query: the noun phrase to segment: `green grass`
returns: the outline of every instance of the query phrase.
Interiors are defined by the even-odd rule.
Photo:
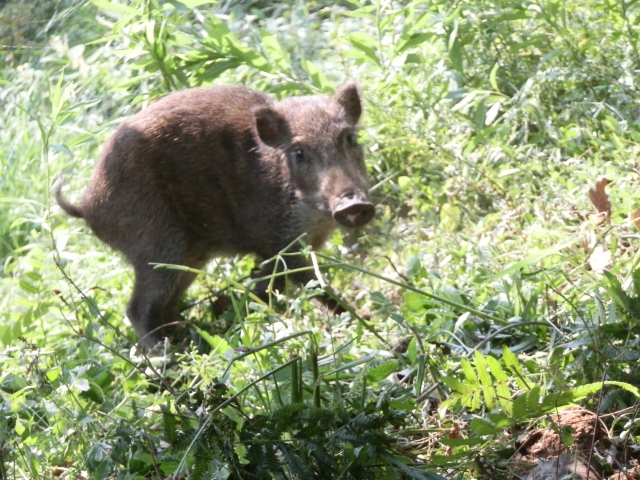
[[[632,2],[415,2],[267,3],[134,2],[120,8],[104,2],[35,2],[29,17],[22,2],[12,0],[0,12],[0,478],[185,478],[438,478],[506,478],[515,438],[545,423],[544,416],[572,403],[606,414],[636,405],[640,282],[638,232],[631,215],[640,205],[638,175],[637,24],[640,8]],[[184,341],[147,357],[134,348],[135,334],[122,317],[133,279],[125,260],[98,242],[81,221],[69,218],[53,203],[50,188],[61,172],[67,179],[65,194],[75,202],[90,176],[102,143],[124,118],[171,90],[199,85],[241,83],[278,97],[331,91],[350,77],[360,82],[366,108],[359,140],[365,146],[377,216],[370,226],[353,233],[337,232],[317,256],[331,285],[356,311],[334,318],[310,301],[316,290],[289,292],[283,311],[275,311],[247,296],[245,278],[255,265],[251,257],[214,260],[186,296]],[[624,439],[629,453],[638,444],[634,412],[607,417],[613,440]],[[611,216],[602,222],[588,194],[601,177],[607,177]],[[235,303],[221,315],[214,314],[212,300],[223,290]],[[474,464],[480,455],[500,472],[488,477]],[[455,424],[460,437],[448,438]]]

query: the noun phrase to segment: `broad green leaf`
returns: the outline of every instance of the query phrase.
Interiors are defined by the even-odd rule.
[[[477,392],[472,392],[470,401],[467,404],[472,411],[476,411],[480,409],[481,408],[482,396],[479,391],[475,391]]]
[[[435,34],[430,32],[425,33],[415,33],[406,38],[401,40],[397,49],[396,50],[396,54],[400,54],[409,49],[429,40],[435,36]]]
[[[204,82],[211,81],[217,78],[223,73],[228,70],[236,68],[242,64],[240,60],[236,58],[229,58],[229,59],[217,61],[210,64],[210,66],[207,66],[203,73],[199,75],[199,79]]]
[[[314,86],[325,92],[331,91],[333,87],[332,85],[322,71],[312,62],[303,58],[300,59],[300,64],[302,68],[309,76]]]
[[[14,429],[18,436],[22,436],[25,433],[26,429],[24,422],[20,419],[17,419],[15,423]]]
[[[386,378],[390,375],[398,370],[399,366],[399,362],[395,361],[391,361],[379,365],[367,371],[367,379],[372,382],[378,382]]]
[[[482,142],[485,138],[489,137],[501,127],[499,125],[495,125],[484,129],[473,136],[471,140],[467,145],[464,150],[464,154],[467,155],[473,152]]]
[[[282,46],[276,37],[269,34],[265,29],[260,29],[261,43],[267,54],[276,66],[283,71],[289,71],[291,68],[291,61],[286,51],[282,47]]]
[[[248,65],[259,70],[269,73],[274,72],[270,62],[256,51],[241,45],[233,38],[230,36],[225,38],[225,46],[228,51],[243,61]]]
[[[214,336],[198,327],[195,327],[198,333],[212,348],[212,354],[222,354],[229,350],[233,349],[226,340],[221,337],[217,335]]]
[[[497,428],[493,423],[486,419],[477,417],[472,419],[469,425],[471,430],[474,434],[482,436],[496,434],[502,429]]]
[[[415,313],[419,314],[423,314],[426,310],[426,306],[430,305],[431,301],[423,295],[416,292],[404,292],[403,295],[404,305],[410,310]]]
[[[347,37],[348,39],[354,47],[363,53],[364,57],[368,59],[379,66],[381,66],[381,62],[375,52],[378,47],[377,41],[370,35],[364,32],[354,32]]]

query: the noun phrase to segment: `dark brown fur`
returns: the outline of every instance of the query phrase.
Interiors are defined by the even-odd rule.
[[[307,233],[303,240],[318,250],[338,224],[350,227],[363,225],[373,217],[373,207],[367,198],[367,180],[362,151],[355,140],[355,127],[362,111],[356,84],[349,82],[332,97],[296,97],[277,103],[264,94],[241,87],[219,87],[191,89],[169,95],[127,120],[106,143],[95,171],[79,206],[70,205],[61,196],[61,181],[56,188],[56,200],[69,215],[83,218],[100,239],[126,256],[135,269],[135,287],[126,313],[146,345],[153,345],[167,333],[154,329],[176,319],[179,298],[195,278],[194,274],[168,269],[154,269],[150,263],[180,264],[199,269],[213,256],[254,253],[263,258],[274,256],[301,235]],[[305,265],[300,258],[291,256],[288,269]],[[303,283],[313,276],[300,273],[293,280]]]

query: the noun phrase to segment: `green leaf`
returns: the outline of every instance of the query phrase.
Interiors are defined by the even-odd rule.
[[[463,75],[463,60],[462,47],[458,38],[458,29],[459,23],[457,17],[454,21],[454,25],[449,35],[448,44],[448,48],[449,58],[451,62],[453,69]]]
[[[625,382],[613,381],[607,381],[603,382],[607,385],[610,385],[617,386],[626,390],[633,394],[636,398],[640,398],[640,389],[632,385]]]
[[[213,4],[217,3],[217,0],[175,0],[182,4],[186,7],[189,8],[193,8],[201,6],[207,4]]]
[[[573,435],[576,431],[571,427],[566,425],[561,427],[559,432],[562,443],[564,446],[569,447],[574,444],[574,439]]]
[[[226,340],[219,336],[218,335],[214,336],[198,327],[195,327],[198,333],[212,348],[212,354],[224,354],[225,352],[233,349]]]
[[[536,263],[549,256],[554,254],[575,243],[578,239],[577,236],[566,240],[546,249],[533,253],[526,258],[520,261],[515,263],[506,269],[498,273],[487,278],[483,283],[490,283],[502,277],[513,273],[532,264]]]
[[[407,348],[407,357],[412,364],[416,362],[415,361],[417,357],[417,343],[416,338],[414,335],[411,339]]]
[[[282,47],[277,38],[269,34],[265,29],[260,29],[261,43],[267,54],[278,68],[283,71],[289,71],[291,68],[291,61],[286,51]]]
[[[406,176],[400,176],[397,178],[398,188],[399,186],[401,192],[405,192],[408,191],[411,186],[411,178]]]
[[[451,376],[441,377],[441,381],[450,388],[454,391],[462,395],[466,394],[470,392],[470,388],[466,383],[462,382]]]
[[[426,359],[426,355],[420,354],[417,358],[417,371],[415,379],[414,386],[415,395],[419,395],[423,388],[426,370],[426,366],[427,362]]]
[[[312,84],[319,89],[325,92],[329,92],[334,88],[322,71],[312,62],[303,58],[300,59],[300,64],[302,68],[310,77]]]
[[[495,125],[490,127],[486,128],[479,132],[471,138],[471,141],[467,145],[464,150],[464,154],[467,155],[473,152],[482,142],[486,137],[489,137],[501,127],[499,125]]]
[[[230,59],[221,60],[213,62],[205,68],[204,72],[198,75],[199,82],[210,82],[219,77],[223,73],[228,70],[234,69],[242,64],[241,60],[234,58],[228,58]]]
[[[491,410],[497,409],[496,397],[491,376],[488,371],[488,367],[484,356],[477,349],[474,353],[476,368],[479,380],[482,387],[483,395],[488,408]]]
[[[446,203],[441,206],[440,215],[440,223],[442,227],[446,230],[451,232],[456,231],[460,224],[461,211],[459,207],[450,203]]]
[[[516,355],[512,352],[509,349],[505,344],[502,349],[503,359],[505,364],[511,371],[520,390],[529,390],[529,386],[524,379],[524,373]]]
[[[367,380],[371,382],[378,382],[386,378],[390,375],[398,370],[399,366],[399,362],[395,361],[390,361],[377,366],[367,371]]]
[[[431,304],[431,301],[426,297],[416,292],[404,292],[403,295],[404,305],[410,310],[415,313],[419,314],[423,314],[426,310],[426,306]]]
[[[515,419],[522,419],[526,417],[529,413],[528,404],[528,393],[523,393],[517,396],[516,396],[513,402],[512,407],[512,414]]]
[[[540,408],[539,402],[540,402],[540,385],[535,385],[529,392],[527,395],[527,410],[530,412],[537,412]]]
[[[468,384],[474,388],[479,388],[480,384],[478,380],[478,376],[476,371],[473,367],[468,359],[462,358],[460,362],[461,369],[464,375],[465,380]]]
[[[621,285],[617,278],[614,275],[607,271],[602,272],[606,278],[608,282],[607,292],[612,298],[617,305],[626,312],[630,312],[630,299],[627,293],[623,290]],[[635,276],[634,279],[635,282]]]
[[[506,407],[511,404],[511,393],[508,386],[509,377],[502,368],[501,364],[497,359],[490,355],[487,355],[486,360],[490,370],[496,381],[495,387],[496,389],[497,400],[502,407]]]
[[[500,92],[497,82],[497,73],[500,67],[499,63],[496,63],[493,67],[490,73],[489,80],[491,86],[495,92]]]
[[[368,59],[377,65],[382,66],[380,61],[374,50],[378,47],[377,42],[372,36],[364,32],[354,32],[347,37],[348,39],[354,47],[363,53],[364,57]]]
[[[624,382],[610,381],[603,382],[593,383],[578,386],[572,389],[548,395],[544,398],[541,407],[544,410],[549,410],[561,407],[582,399],[601,390],[606,385],[614,385],[623,388],[632,393],[638,398],[640,398],[640,391],[635,387]]]
[[[475,125],[478,130],[482,130],[486,125],[487,111],[488,110],[485,98],[482,98],[478,103],[475,110],[474,117],[474,121]],[[472,148],[474,149],[477,147],[475,146]],[[497,131],[497,125],[496,127]]]
[[[498,433],[501,430],[498,428],[491,422],[487,419],[477,417],[472,419],[469,425],[472,432],[475,434],[480,436],[491,435]]]
[[[498,412],[488,413],[486,417],[491,422],[498,427],[507,427],[511,425],[511,419],[502,411]]]
[[[395,457],[395,456],[383,451],[383,458],[398,468],[408,476],[408,478],[419,480],[447,480],[445,478],[431,472],[419,470],[406,464],[407,460],[405,459],[399,459]],[[307,477],[301,477],[304,478],[309,478]]]
[[[509,378],[505,371],[503,369],[499,361],[491,355],[486,355],[486,361],[488,366],[492,374],[497,381],[502,382],[507,382]]]
[[[92,3],[97,7],[108,11],[128,13],[137,16],[141,16],[143,12],[133,7],[130,7],[123,4],[114,2],[110,2],[106,0],[92,0]]]
[[[429,40],[435,36],[435,34],[430,32],[425,33],[416,33],[412,34],[406,38],[402,39],[399,43],[395,53],[399,55],[408,49],[416,46]]]

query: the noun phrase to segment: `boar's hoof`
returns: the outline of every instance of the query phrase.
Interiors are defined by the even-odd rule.
[[[333,213],[333,218],[340,224],[346,227],[351,228],[360,227],[368,223],[373,217],[375,213],[375,208],[373,204],[354,195],[345,195],[338,203],[335,207]]]

